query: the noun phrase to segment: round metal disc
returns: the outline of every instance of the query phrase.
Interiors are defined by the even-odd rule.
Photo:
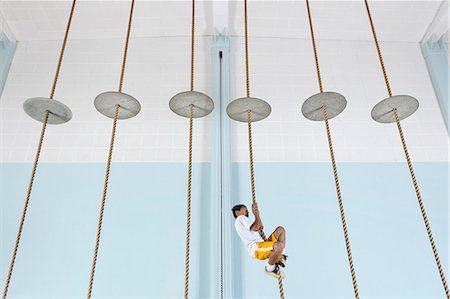
[[[139,102],[133,97],[127,94],[113,91],[105,92],[98,95],[95,99],[94,104],[97,110],[102,114],[110,118],[114,118],[116,104],[120,106],[119,110],[118,119],[126,119],[131,118],[137,115],[141,111],[141,106]]]
[[[271,106],[267,102],[263,100],[258,98],[248,97],[239,98],[231,102],[227,107],[227,113],[230,118],[237,121],[242,122],[248,122],[248,116],[247,111],[250,110],[251,112],[251,121],[254,122],[262,120],[266,118],[270,115],[271,111]]]
[[[50,112],[47,123],[50,124],[62,124],[68,122],[72,117],[72,113],[69,107],[59,101],[48,98],[42,97],[37,97],[28,99],[24,102],[23,107],[24,111],[31,117],[37,121],[44,122],[46,112],[49,111]]]
[[[186,92],[181,92],[172,97],[169,103],[169,106],[172,111],[178,115],[189,118],[190,116],[190,111],[189,107],[192,103],[193,107],[193,118],[200,118],[206,116],[212,112],[214,108],[214,103],[212,99],[207,95],[203,93],[195,91],[184,91]]]
[[[418,109],[419,105],[418,100],[413,97],[406,95],[397,95],[385,99],[375,105],[371,112],[371,115],[374,120],[381,123],[391,123],[396,122],[393,110],[395,107],[397,110],[399,119],[402,120],[408,117],[414,113]]]
[[[334,92],[323,92],[314,95],[310,97],[303,103],[302,108],[302,113],[307,119],[315,121],[324,121],[323,106],[327,105],[327,118],[332,119],[338,115],[346,108],[347,102],[344,96],[338,93]]]

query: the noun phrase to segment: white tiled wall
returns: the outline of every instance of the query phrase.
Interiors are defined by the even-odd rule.
[[[63,0],[48,1],[36,0],[1,0],[0,9],[19,40],[58,40],[63,36],[71,1]],[[417,41],[421,40],[443,0],[403,0],[401,1],[370,1],[370,5],[380,38],[384,41]],[[309,38],[309,29],[305,1],[281,0],[249,0],[248,11],[251,35],[265,37]],[[310,3],[317,36],[323,39],[348,40],[372,40],[367,30],[368,23],[364,2],[359,0],[317,0]],[[190,13],[191,1],[179,0],[164,1],[152,0],[142,0],[135,3],[133,37],[181,36],[190,35]],[[104,1],[88,0],[90,1],[78,1],[71,31],[71,36],[76,39],[119,38],[123,36],[123,31],[127,25],[130,0]],[[243,1],[204,0],[196,2],[197,34],[214,34],[216,27],[221,31],[226,27],[232,35],[243,35]]]
[[[65,26],[71,5],[71,1],[61,0],[49,1],[3,0],[0,9],[13,30],[18,40],[59,40],[64,34]],[[109,1],[102,1],[90,0],[77,2],[71,30],[72,39],[118,38],[122,37],[128,21],[128,15],[131,1],[127,0]],[[178,36],[190,36],[191,1],[144,1],[135,1],[135,6],[133,14],[133,37]],[[214,28],[211,24],[211,12],[213,3],[209,1],[200,1],[196,4],[197,18],[196,28],[198,33],[211,34]]]
[[[141,112],[137,117],[127,120],[119,121],[113,161],[185,161],[187,157],[188,120],[171,113],[167,103],[173,95],[189,88],[190,54],[190,40],[187,36],[179,38],[133,38],[130,43],[129,53],[123,91],[135,97],[141,102],[142,108]],[[56,92],[55,98],[67,104],[72,110],[74,115],[71,121],[64,125],[48,126],[41,162],[87,162],[106,161],[112,124],[112,120],[98,113],[93,106],[93,101],[96,95],[104,91],[117,90],[124,43],[124,39],[104,39],[100,40],[71,40],[68,44]],[[36,150],[41,124],[28,117],[22,110],[22,104],[29,97],[44,96],[48,97],[56,65],[61,42],[57,41],[21,41],[18,46],[7,82],[1,100],[1,145],[0,149],[2,161],[32,161]],[[197,47],[196,78],[196,89],[211,94],[210,71],[210,37],[198,38]],[[210,153],[210,117],[195,120],[194,135],[194,161],[208,161]]]
[[[318,87],[313,54],[310,40],[274,38],[250,38],[250,51],[251,95],[264,99],[272,105],[273,112],[266,120],[253,124],[255,161],[300,161],[304,162],[329,161],[329,155],[324,122],[312,122],[303,117],[300,109],[304,100],[318,92]],[[370,116],[371,108],[381,100],[387,97],[387,93],[374,44],[367,41],[340,41],[320,40],[317,44],[324,87],[324,91],[336,91],[346,96],[349,104],[343,113],[330,121],[337,161],[367,162],[404,161],[404,156],[399,136],[395,124],[380,124],[373,121]],[[441,114],[418,43],[402,43],[388,42],[381,45],[394,94],[409,94],[420,100],[420,108],[414,115],[402,122],[411,155],[414,161],[449,161],[449,140]],[[243,38],[234,36],[232,44],[232,98],[245,96],[244,58]],[[233,160],[238,161],[248,161],[247,124],[233,122]]]
[[[318,91],[312,50],[309,40],[279,38],[250,38],[251,91],[253,96],[265,99],[272,105],[273,113],[268,119],[254,124],[255,161],[299,161],[304,162],[329,161],[324,123],[307,121],[301,114],[300,107],[305,99]],[[136,118],[119,122],[118,126],[114,161],[183,161],[187,160],[187,140],[188,120],[173,114],[168,107],[168,100],[177,92],[188,89],[189,79],[189,37],[132,38],[123,90],[141,101],[142,111]],[[338,117],[330,121],[337,161],[373,162],[390,161],[405,161],[395,124],[378,124],[370,119],[370,109],[387,95],[373,43],[365,41],[330,41],[318,40],[318,46],[325,90],[336,91],[346,95],[348,102],[347,109]],[[112,121],[98,113],[93,106],[93,99],[100,92],[117,89],[124,39],[85,40],[71,40],[68,45],[55,97],[70,106],[74,114],[73,119],[65,125],[49,126],[42,155],[42,162],[105,162],[107,154]],[[1,100],[1,160],[7,162],[32,162],[35,153],[41,124],[29,118],[22,110],[23,101],[30,97],[49,95],[60,46],[60,41],[20,41]],[[402,122],[412,158],[416,161],[436,161],[449,160],[449,140],[418,43],[388,43],[382,46],[394,94],[409,94],[418,98],[421,104],[417,113]],[[231,37],[231,98],[245,96],[243,42],[241,37]],[[211,76],[210,37],[201,37],[197,41],[196,89],[212,94]],[[194,161],[210,161],[212,116],[195,120]],[[233,122],[233,161],[248,161],[247,134],[246,125]]]

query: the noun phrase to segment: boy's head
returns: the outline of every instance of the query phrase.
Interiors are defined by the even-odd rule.
[[[248,214],[248,210],[246,206],[242,204],[237,204],[239,205],[236,205],[232,208],[233,216],[236,218],[241,215],[248,217],[249,213]]]

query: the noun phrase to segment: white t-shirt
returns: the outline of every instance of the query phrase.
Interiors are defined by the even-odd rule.
[[[235,228],[238,234],[251,256],[254,256],[256,248],[257,248],[257,244],[264,241],[261,237],[257,231],[253,231],[250,229],[254,221],[243,215],[239,215],[235,220]]]

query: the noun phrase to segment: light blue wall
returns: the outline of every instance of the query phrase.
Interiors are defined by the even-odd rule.
[[[14,54],[16,47],[16,43],[8,38],[6,34],[5,33],[0,31],[0,95],[2,94],[3,88],[6,81],[7,76]]]
[[[437,41],[434,36],[429,40],[421,45],[422,50],[436,95],[438,100],[444,120],[447,126],[447,130],[450,134],[449,120],[450,112],[449,97],[450,75],[449,77],[450,69],[447,59],[447,52],[445,48],[445,36],[443,36]]]
[[[181,298],[184,290],[184,266],[186,206],[186,165],[173,163],[135,164],[116,164],[112,168],[94,291],[94,296],[105,298]],[[43,164],[39,166],[32,198],[8,298],[85,298],[95,240],[105,169],[105,164]],[[210,286],[214,284],[210,268],[215,259],[211,256],[210,247],[215,233],[209,229],[212,218],[210,198],[210,164],[195,164],[193,168],[191,274],[191,298],[212,297]],[[3,285],[20,216],[31,169],[31,164],[1,164],[1,284]]]
[[[212,185],[212,200],[219,204],[216,206],[218,218],[218,253],[219,264],[218,265],[218,278],[219,286],[217,294],[217,298],[229,298],[233,295],[234,283],[234,265],[226,262],[231,260],[232,246],[231,238],[233,235],[233,221],[226,212],[228,211],[232,197],[232,162],[231,155],[231,121],[226,113],[226,109],[230,101],[230,41],[228,36],[220,35],[213,36],[211,56],[212,60],[213,85],[214,89],[212,94],[215,104],[215,108],[212,114],[213,118],[211,134],[212,138],[212,153],[211,157]]]
[[[184,274],[186,187],[186,165],[182,163],[114,163],[112,168],[94,294],[106,298],[181,298],[183,294]],[[444,298],[442,289],[406,165],[402,163],[340,163],[339,167],[344,201],[361,296],[377,298]],[[190,298],[219,298],[221,258],[223,264],[225,298],[278,298],[276,281],[262,273],[264,263],[252,260],[244,250],[232,227],[231,205],[238,202],[251,203],[248,165],[236,163],[231,167],[229,120],[223,112],[229,100],[229,46],[227,38],[216,37],[213,42],[214,98],[216,105],[213,124],[212,163],[199,163],[194,166]],[[10,292],[10,298],[83,298],[86,293],[104,177],[105,164],[54,164],[42,163],[39,168]],[[257,195],[267,233],[279,225],[287,227],[289,260],[285,284],[286,298],[352,298],[352,288],[330,163],[256,163]],[[3,284],[20,216],[31,169],[31,164],[0,163],[1,202],[1,279]],[[415,163],[416,171],[444,268],[448,266],[448,163]],[[219,71],[218,51],[224,51],[222,76]],[[222,91],[218,88],[222,79]]]
[[[186,165],[177,163],[113,163],[94,294],[106,298],[181,298],[183,293],[186,191]],[[352,248],[362,297],[391,298],[444,298],[442,289],[407,169],[403,163],[339,163],[339,168]],[[40,165],[11,288],[10,298],[81,298],[85,296],[90,267],[104,177],[105,164],[44,164]],[[328,163],[256,163],[257,195],[267,233],[279,224],[287,228],[289,261],[285,283],[286,298],[352,298],[352,290],[331,167]],[[217,215],[210,194],[211,165],[206,163],[194,165],[191,279],[191,298],[217,298],[215,270],[219,261],[213,250],[218,232],[214,230]],[[448,266],[448,163],[416,163],[416,172],[444,267]],[[1,278],[3,283],[20,215],[31,168],[30,164],[5,163],[1,165]],[[263,263],[250,258],[232,230],[232,251],[225,263],[233,272],[233,298],[277,298],[276,281],[263,273]],[[249,183],[248,164],[234,164],[232,193],[235,201],[251,202]],[[225,207],[223,216],[231,218],[230,207]]]
[[[348,226],[361,297],[367,298],[445,298],[407,167],[402,163],[340,163],[338,167]],[[287,253],[289,257],[285,286],[286,298],[353,298],[353,292],[331,166],[327,163],[259,163],[255,165],[257,196],[267,235],[279,224],[287,229]],[[415,163],[417,175],[443,265],[448,272],[448,173],[449,163]],[[236,298],[277,298],[278,292],[276,280],[263,274],[264,263],[251,259],[235,235],[235,263],[242,266],[236,268]],[[234,202],[251,203],[248,164],[234,164],[233,193],[238,195]]]

